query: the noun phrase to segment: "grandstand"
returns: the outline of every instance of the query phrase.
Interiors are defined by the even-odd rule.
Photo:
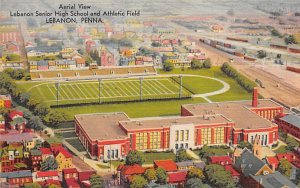
[[[31,80],[85,80],[89,79],[106,78],[120,78],[124,77],[141,76],[153,75],[158,74],[153,66],[130,66],[122,67],[118,66],[120,67],[101,67],[96,69],[92,69],[64,70],[57,70],[37,71],[33,71],[30,73],[31,77]]]

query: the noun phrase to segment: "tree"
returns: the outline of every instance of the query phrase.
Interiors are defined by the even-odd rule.
[[[56,170],[58,168],[58,164],[55,158],[50,156],[51,157],[47,157],[41,164],[41,171],[43,171]]]
[[[48,113],[47,117],[48,115],[48,122],[51,126],[56,127],[58,127],[59,124],[67,120],[67,117],[65,113],[63,112],[59,112],[56,110],[52,110]]]
[[[168,72],[173,70],[174,68],[174,67],[173,63],[168,60],[165,60],[163,64],[163,70]]]
[[[229,171],[226,171],[223,167],[223,166],[216,164],[210,164],[212,165],[207,165],[205,168],[205,174],[208,181],[210,185],[217,187],[224,187],[231,188],[235,187],[235,183]]]
[[[34,111],[35,115],[44,116],[48,114],[50,110],[49,104],[48,106],[46,103],[39,103],[41,104],[37,104],[34,109]]]
[[[263,59],[263,58],[267,57],[267,55],[266,51],[262,50],[260,50],[257,52],[257,56],[259,59]]]
[[[190,178],[194,178],[203,179],[204,177],[204,176],[203,172],[201,168],[193,168],[189,170],[188,172],[188,176],[189,180]]]
[[[144,159],[141,152],[139,151],[134,150],[130,150],[130,151],[126,157],[126,165],[132,165],[137,164],[142,165],[144,163]]]
[[[211,60],[212,59],[208,58],[203,62],[203,67],[205,68],[209,68],[207,69],[211,68],[212,65]]]
[[[22,105],[25,105],[29,102],[30,98],[30,94],[27,92],[23,92],[25,93],[21,93],[19,97],[19,100]]]
[[[28,121],[28,123],[29,127],[33,129],[38,131],[41,130],[42,130],[43,126],[43,124],[41,120],[38,116],[31,116]]]
[[[192,59],[191,64],[191,69],[201,69],[203,67],[203,63],[202,63],[197,59],[193,58],[195,59]]]
[[[292,169],[292,166],[290,162],[286,159],[281,159],[279,163],[278,170],[278,171],[288,177],[290,177]]]
[[[185,185],[185,188],[209,188],[211,187],[207,184],[203,184],[201,179],[197,178],[192,178],[188,179]]]
[[[287,149],[291,151],[295,149],[293,148],[299,147],[299,142],[297,140],[290,136],[288,136],[286,140],[287,148]]]
[[[147,180],[143,177],[139,175],[135,175],[132,180],[131,185],[130,183],[130,188],[145,188],[143,187],[147,184]]]
[[[165,170],[162,168],[160,167],[156,169],[157,181],[157,183],[163,184],[167,183],[167,174]]]
[[[176,162],[179,162],[188,161],[192,159],[189,155],[188,157],[188,154],[185,152],[187,151],[183,149],[179,149],[181,150],[177,151],[176,158]]]
[[[291,44],[297,44],[296,37],[295,39],[294,35],[290,35],[284,39],[286,44],[288,45]]]
[[[157,178],[156,171],[153,169],[147,169],[144,175],[147,181],[150,182],[155,180],[156,182]]]
[[[94,174],[95,175],[91,175],[89,181],[90,179],[91,187],[92,188],[103,188],[105,187],[103,178],[101,176]]]
[[[40,184],[36,182],[32,183],[26,183],[24,184],[24,188],[41,188]]]
[[[60,188],[62,187],[55,184],[50,184],[50,186],[49,184],[47,188]]]
[[[271,32],[272,35],[278,37],[282,37],[282,36],[278,30],[274,29],[272,29]]]

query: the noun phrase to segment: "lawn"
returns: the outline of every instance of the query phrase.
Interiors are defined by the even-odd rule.
[[[285,153],[289,151],[287,150],[285,145],[282,145],[277,149],[273,151],[277,154],[278,153]]]
[[[158,152],[148,153],[149,152],[145,153],[144,154],[145,163],[143,164],[153,164],[153,161],[156,160],[160,160],[171,159],[175,161],[176,156],[175,155],[173,152]]]
[[[183,76],[182,81],[183,86],[188,90],[194,94],[202,94],[212,92],[221,89],[223,86],[223,84],[215,80],[207,78],[196,77],[188,76]],[[178,77],[177,77],[173,77],[179,84],[180,82]]]
[[[175,69],[169,72],[166,72],[160,69],[157,71],[161,74],[183,74],[181,75],[189,74],[196,75],[207,76],[220,79],[226,82],[230,85],[230,90],[222,94],[216,95],[208,98],[214,102],[228,101],[241,100],[250,100],[252,96],[251,93],[249,93],[239,85],[236,81],[231,78],[227,76],[221,71],[220,67],[213,67],[210,69],[202,69],[198,70],[186,69],[183,71],[180,69]]]
[[[56,83],[52,82],[36,82],[36,85],[33,85],[32,82],[22,82],[21,86],[33,95],[39,98],[43,101],[51,105],[57,104],[57,94],[59,104],[66,104],[97,103],[100,99],[102,103],[103,102],[115,102],[126,101],[154,99],[160,99],[179,98],[179,85],[170,78],[145,78],[142,82],[142,92],[140,89],[140,79],[117,79],[103,80],[102,82],[100,92],[99,89],[99,85],[98,81],[79,81],[60,82],[59,87],[56,87]],[[182,97],[190,97],[191,93],[183,88],[182,93]],[[141,91],[143,96],[141,98]]]
[[[77,106],[56,108],[58,112],[62,112],[67,114],[68,121],[74,120],[74,115],[78,114],[82,114],[112,112],[125,112],[129,117],[133,118],[144,117],[161,116],[180,115],[180,106],[184,104],[201,103],[207,102],[202,98],[190,98],[192,99],[172,100],[158,101],[136,102],[132,102],[113,104],[104,104]]]

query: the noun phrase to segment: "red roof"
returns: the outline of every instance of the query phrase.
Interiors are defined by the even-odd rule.
[[[47,148],[41,147],[40,150],[43,156],[44,155],[52,155],[52,153],[50,149],[51,148]]]
[[[78,172],[79,179],[80,183],[82,181],[89,180],[91,175],[96,174],[96,172],[94,171],[86,171],[82,172]]]
[[[38,178],[43,177],[45,177],[58,176],[58,172],[56,171],[38,171],[36,175]]]
[[[296,167],[300,169],[300,158],[299,160],[293,161],[292,164]]]
[[[51,148],[53,152],[55,155],[56,156],[60,153],[61,153],[67,158],[71,158],[72,156],[64,147],[60,146],[55,146]]]
[[[266,159],[267,163],[271,166],[275,165],[276,170],[277,169],[279,164],[278,158],[275,156],[271,156],[273,157],[266,157]]]
[[[121,171],[122,174],[127,175],[132,175],[141,174],[145,173],[145,168],[144,168],[141,166],[137,164],[133,165],[132,166],[130,165],[119,165],[118,170]]]
[[[23,117],[23,112],[15,110],[11,111],[9,114],[9,118],[12,119],[16,116],[18,115],[22,117]]]
[[[55,180],[50,179],[46,180],[38,182],[42,187],[48,187],[50,185],[56,185],[60,187],[61,187],[61,184],[59,180]]]
[[[177,173],[172,173],[168,174],[168,182],[171,183],[177,183],[184,182],[186,179],[187,172],[175,172]]]
[[[173,160],[169,159],[170,160],[155,160],[154,162],[154,166],[156,166],[156,168],[160,167],[164,169],[164,170],[168,172],[172,171],[176,171],[177,170],[177,166],[175,162]]]
[[[77,169],[75,168],[67,168],[65,169],[64,169],[61,171],[65,174],[74,173],[78,173]]]
[[[294,154],[290,152],[286,153],[283,153],[277,154],[277,157],[279,161],[282,159],[286,159],[290,162],[294,161],[295,159],[296,161],[296,157],[295,154]]]
[[[232,176],[240,176],[240,173],[235,170],[232,166],[233,165],[226,165],[228,166],[224,166],[225,170],[230,171]]]
[[[66,181],[67,187],[72,188],[80,188],[80,186],[77,181],[73,178],[69,178],[71,179],[66,179]]]
[[[227,156],[210,156],[209,158],[211,163],[214,164],[227,165],[231,165],[232,163],[232,161],[230,157],[226,155]]]

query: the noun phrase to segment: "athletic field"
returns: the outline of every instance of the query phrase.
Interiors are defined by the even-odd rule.
[[[99,90],[100,85],[98,81],[71,81],[59,82],[58,88],[56,82],[32,82],[27,85],[22,83],[22,87],[26,87],[27,91],[34,96],[51,105],[57,104],[57,99],[59,104],[74,104],[83,103],[106,102],[131,101],[137,100],[177,98],[179,97],[180,85],[170,78],[165,77],[161,78],[146,78],[142,80],[142,88],[140,79],[119,79],[101,80],[101,89]],[[183,87],[182,90],[182,97],[190,97],[192,94]]]

